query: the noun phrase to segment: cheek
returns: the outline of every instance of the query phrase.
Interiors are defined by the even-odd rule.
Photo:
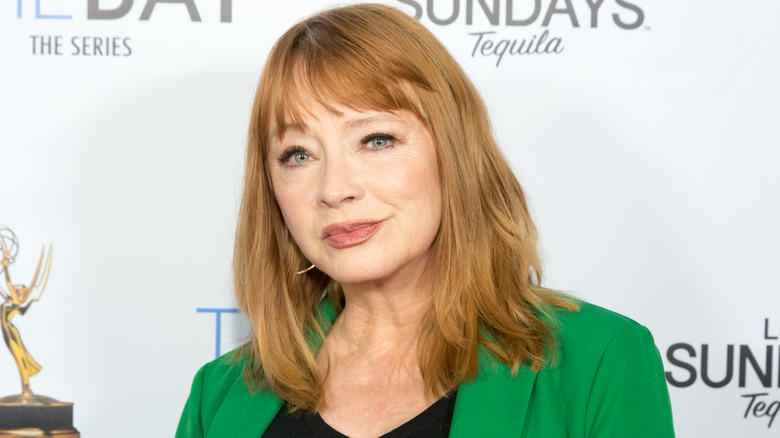
[[[275,194],[277,203],[282,214],[285,225],[287,225],[290,229],[289,219],[296,217],[295,212],[294,214],[295,206],[288,199],[285,194],[278,191],[277,190]]]
[[[440,209],[441,191],[437,162],[434,154],[424,153],[414,161],[414,165],[409,167],[406,171],[404,177],[404,189],[421,202],[427,203],[426,207]]]
[[[303,214],[306,207],[305,203],[306,195],[293,185],[285,183],[286,182],[273,177],[274,187],[274,194],[278,205],[283,217],[284,222],[295,238],[298,230],[303,226],[302,220],[306,216]]]
[[[400,199],[419,199],[427,193],[433,195],[440,192],[440,186],[438,172],[438,165],[433,147],[415,145],[412,150],[379,163],[375,162],[365,168],[363,173],[366,182],[390,195],[391,194]]]
[[[310,229],[310,222],[306,219],[310,219],[310,215],[307,212],[305,207],[295,192],[287,190],[274,190],[276,199],[283,218],[284,224],[293,240],[306,255],[310,240],[306,237],[310,234],[306,231]]]
[[[274,167],[271,171],[271,180],[275,197],[282,211],[296,211],[305,205],[305,201],[313,196],[313,191],[315,187],[316,178],[312,171],[304,169],[297,169],[293,170]]]
[[[279,180],[273,177],[273,188],[274,196],[279,207],[283,215],[286,223],[288,217],[288,213],[291,208],[293,208],[293,204],[290,191],[283,184],[279,184]]]
[[[407,162],[376,170],[372,175],[373,186],[376,193],[381,193],[383,198],[403,203],[409,209],[408,213],[417,215],[425,213],[439,217],[441,205],[441,189],[435,161],[432,165],[424,161]]]

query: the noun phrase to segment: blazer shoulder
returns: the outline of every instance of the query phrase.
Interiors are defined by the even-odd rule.
[[[559,309],[550,312],[550,325],[555,335],[555,357],[538,375],[535,398],[539,418],[533,417],[533,430],[543,430],[551,416],[557,415],[566,426],[569,436],[600,436],[613,437],[634,436],[639,429],[649,437],[673,437],[672,413],[661,358],[650,331],[645,327],[628,317],[586,302],[578,302],[579,312]]]
[[[205,364],[200,370],[202,385],[202,393],[204,405],[211,403],[218,404],[226,397],[232,386],[239,382],[243,381],[246,367],[249,361],[242,346],[223,355]]]
[[[556,343],[562,343],[565,348],[571,347],[575,345],[586,345],[591,350],[598,346],[606,347],[619,333],[626,332],[649,332],[645,327],[632,319],[618,313],[584,301],[574,300],[580,309],[573,311],[557,308],[549,311],[549,323],[554,334]]]
[[[645,357],[659,355],[651,333],[647,328],[630,318],[620,314],[583,301],[575,301],[580,309],[573,311],[557,308],[548,312],[548,323],[553,333],[555,354],[547,368],[560,376],[583,373],[588,374],[596,371],[608,353],[627,356],[639,355]]]
[[[207,363],[202,367],[204,374],[204,381],[211,383],[216,383],[228,380],[232,380],[227,384],[232,384],[237,377],[242,377],[245,369],[248,363],[248,357],[245,352],[246,345],[244,345],[224,354],[221,356]]]

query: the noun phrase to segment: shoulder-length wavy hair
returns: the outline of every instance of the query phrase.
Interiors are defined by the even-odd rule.
[[[570,300],[540,288],[541,271],[536,229],[531,219],[524,192],[495,141],[486,107],[476,89],[443,45],[420,23],[401,11],[382,5],[364,4],[323,11],[293,26],[275,43],[261,75],[251,115],[246,162],[245,185],[237,229],[234,258],[234,279],[238,305],[254,327],[245,377],[250,387],[267,386],[295,408],[314,410],[321,406],[324,375],[318,369],[311,337],[323,331],[315,314],[324,289],[338,309],[345,303],[339,284],[317,269],[300,276],[295,273],[306,266],[306,259],[288,232],[276,201],[268,168],[268,146],[271,135],[281,136],[286,123],[302,123],[307,113],[306,102],[313,100],[336,112],[334,103],[358,110],[411,111],[427,126],[435,142],[442,190],[442,221],[433,245],[435,252],[433,303],[422,324],[418,344],[418,359],[427,392],[437,397],[478,374],[478,349],[481,344],[498,360],[515,370],[526,364],[537,370],[544,365],[546,345],[554,340],[550,329],[540,318],[548,305],[575,309]]]

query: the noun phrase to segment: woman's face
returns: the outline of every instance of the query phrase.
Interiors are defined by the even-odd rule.
[[[275,195],[289,231],[308,260],[329,276],[344,285],[391,281],[409,282],[419,278],[432,256],[432,243],[439,229],[441,218],[441,191],[435,146],[431,135],[423,123],[409,111],[391,112],[357,111],[344,107],[336,107],[341,114],[334,114],[312,101],[310,115],[302,126],[288,125],[282,138],[277,140],[272,128],[268,160]]]

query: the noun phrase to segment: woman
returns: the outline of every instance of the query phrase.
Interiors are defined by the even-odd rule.
[[[294,26],[275,44],[260,79],[251,118],[243,200],[236,238],[234,277],[238,303],[253,325],[253,340],[246,346],[203,367],[197,374],[177,432],[177,437],[340,436],[510,436],[581,437],[673,436],[669,400],[659,356],[648,330],[625,317],[541,288],[537,235],[521,188],[493,138],[486,108],[471,82],[435,37],[409,15],[381,5],[359,5],[325,11]]]

